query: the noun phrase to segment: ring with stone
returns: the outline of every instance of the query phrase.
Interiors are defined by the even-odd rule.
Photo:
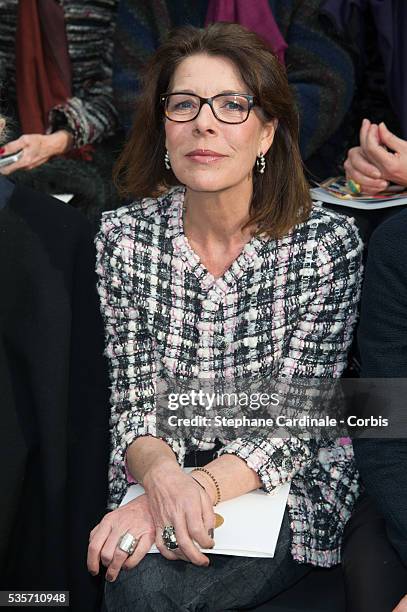
[[[133,554],[137,545],[137,540],[130,532],[126,532],[120,539],[118,543],[118,548],[129,555],[129,556]]]
[[[176,538],[175,529],[173,525],[168,525],[163,528],[162,535],[162,537],[164,544],[168,550],[176,550],[178,547],[178,543]]]

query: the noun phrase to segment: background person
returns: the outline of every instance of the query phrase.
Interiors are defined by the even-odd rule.
[[[103,356],[103,327],[99,311],[96,288],[94,247],[88,222],[80,213],[69,206],[21,185],[15,185],[4,176],[0,177],[0,363],[1,414],[0,443],[1,469],[0,482],[0,589],[11,591],[70,591],[70,605],[73,610],[100,610],[100,584],[88,575],[85,562],[89,530],[105,511],[107,502],[108,418],[107,368]],[[0,128],[3,132],[4,120],[0,118]]]
[[[344,571],[347,587],[347,597],[350,612],[379,612],[396,608],[397,612],[405,612],[407,599],[397,607],[397,603],[406,592],[407,576],[407,442],[405,438],[395,439],[360,439],[353,440],[356,460],[367,494],[360,502],[346,529],[344,557]],[[407,211],[402,211],[386,221],[377,228],[370,241],[364,286],[362,294],[361,313],[358,337],[362,366],[361,377],[366,378],[407,378],[407,279],[405,262],[407,255]],[[369,556],[365,554],[369,546]]]
[[[355,321],[361,274],[361,243],[352,221],[320,208],[312,208],[298,150],[296,110],[282,66],[262,41],[254,34],[237,25],[219,23],[202,30],[187,28],[177,31],[157,52],[150,64],[131,137],[117,167],[124,193],[146,198],[104,216],[97,240],[99,287],[111,367],[112,401],[111,508],[117,508],[129,485],[126,470],[145,487],[146,494],[107,515],[91,533],[88,558],[89,571],[98,573],[100,562],[107,567],[106,603],[108,610],[129,609],[139,605],[153,610],[207,607],[219,610],[259,604],[308,573],[310,565],[331,566],[338,562],[342,531],[358,491],[351,446],[294,436],[287,440],[247,434],[233,441],[223,436],[219,456],[206,464],[206,470],[187,475],[181,470],[186,450],[213,450],[216,439],[157,438],[155,407],[155,379],[163,374],[202,379],[230,376],[339,377],[343,371]],[[270,492],[284,482],[291,482],[291,494],[274,559],[204,556],[191,540],[206,548],[214,543],[208,532],[214,525],[213,504],[259,488]],[[169,530],[174,526],[177,548],[170,551]],[[154,540],[161,554],[145,556]],[[122,543],[126,533],[132,545]]]
[[[101,210],[114,203],[115,191],[111,183],[111,172],[118,144],[110,138],[117,132],[118,124],[112,89],[112,54],[117,0],[90,0],[86,2],[75,0],[0,0],[0,43],[1,109],[9,118],[9,140],[1,149],[1,156],[22,150],[22,159],[0,170],[5,175],[13,174],[14,180],[50,193],[75,193],[73,205]]]

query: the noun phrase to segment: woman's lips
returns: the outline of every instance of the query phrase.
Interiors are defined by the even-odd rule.
[[[194,150],[187,154],[186,153],[186,157],[192,161],[203,164],[206,164],[218,161],[222,159],[226,156],[213,151],[207,150]]]

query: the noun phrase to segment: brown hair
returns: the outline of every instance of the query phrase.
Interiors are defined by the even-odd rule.
[[[266,119],[278,118],[278,124],[273,143],[265,156],[266,164],[264,175],[253,171],[253,192],[248,221],[244,227],[255,226],[258,233],[263,233],[275,238],[286,234],[292,227],[308,218],[311,208],[311,202],[308,185],[304,176],[298,142],[298,118],[294,100],[289,86],[284,68],[262,39],[238,24],[218,22],[203,29],[188,26],[176,29],[153,56],[145,71],[142,91],[137,101],[135,118],[130,137],[114,168],[114,179],[122,197],[155,197],[171,186],[180,184],[171,170],[166,170],[164,165],[165,147],[165,136],[163,112],[159,96],[167,91],[176,68],[182,60],[192,55],[200,53],[228,58],[237,66],[244,81],[256,99]]]

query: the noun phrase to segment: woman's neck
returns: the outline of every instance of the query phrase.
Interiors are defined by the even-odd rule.
[[[185,198],[184,231],[187,237],[205,246],[214,243],[232,244],[238,242],[246,242],[250,240],[253,232],[248,227],[242,232],[241,228],[248,221],[250,203],[252,195],[252,184],[249,189],[240,188],[238,192],[234,190],[226,190],[219,192],[196,192],[187,188]]]

